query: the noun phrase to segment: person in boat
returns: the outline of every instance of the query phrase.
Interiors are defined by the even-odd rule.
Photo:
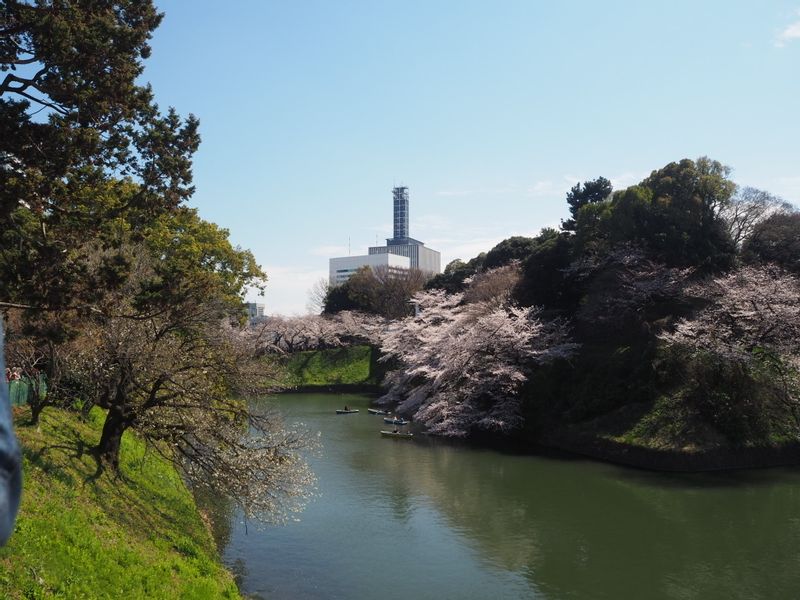
[[[348,405],[345,405],[344,408],[345,411],[349,411],[349,409]]]
[[[400,432],[399,431],[397,427],[398,426],[395,426],[392,432],[392,433],[396,434]]]

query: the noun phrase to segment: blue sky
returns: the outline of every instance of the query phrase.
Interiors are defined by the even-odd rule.
[[[152,83],[159,103],[200,117],[203,142],[195,161],[195,205],[203,217],[230,229],[233,242],[252,250],[270,277],[265,300],[268,313],[304,313],[308,289],[327,272],[328,257],[365,251],[368,245],[391,235],[391,187],[402,183],[411,189],[411,235],[443,253],[443,264],[454,258],[468,259],[510,235],[531,235],[566,216],[565,192],[577,181],[604,175],[619,188],[632,184],[670,161],[707,155],[732,166],[737,183],[764,188],[800,206],[800,1],[543,2],[527,1],[364,1],[156,0],[166,17],[154,37],[144,79]]]

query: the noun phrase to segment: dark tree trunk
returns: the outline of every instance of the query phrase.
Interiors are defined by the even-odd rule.
[[[86,400],[82,405],[81,410],[81,419],[84,421],[88,421],[91,410],[95,405],[94,401],[90,401]]]
[[[109,410],[103,428],[101,438],[96,449],[98,458],[102,465],[110,466],[115,471],[119,469],[119,454],[122,435],[131,424],[133,420],[131,415],[126,414],[124,410],[116,406],[112,406]]]
[[[31,410],[30,426],[37,426],[39,422],[39,418],[41,413],[45,407],[45,403],[40,402],[29,403]]]

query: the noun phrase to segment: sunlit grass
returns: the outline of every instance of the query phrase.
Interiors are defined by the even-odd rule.
[[[368,384],[375,383],[372,371],[372,349],[368,346],[363,345],[316,351],[298,352],[289,356],[285,364],[287,375],[285,381],[286,385],[293,387],[298,386],[321,386],[351,384]]]
[[[147,453],[144,444],[131,433],[124,434],[121,452],[121,474],[117,478],[107,473],[97,477],[97,464],[87,449],[99,439],[104,414],[98,408],[92,411],[89,422],[82,422],[76,414],[47,408],[37,429],[27,425],[24,411],[17,420],[17,431],[24,453],[24,483],[22,503],[13,536],[5,548],[0,549],[0,598],[240,598],[232,577],[219,563],[212,537],[203,522],[192,498],[174,468],[151,452]]]

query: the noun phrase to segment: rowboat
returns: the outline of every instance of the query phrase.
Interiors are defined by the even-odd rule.
[[[389,413],[388,411],[384,410],[369,408],[368,407],[367,412],[374,415],[388,415]]]
[[[395,432],[391,431],[381,430],[380,432],[382,436],[398,438],[409,439],[413,437],[413,433],[409,432]]]
[[[401,418],[384,418],[384,422],[389,424],[400,425],[405,425],[409,423],[410,422]]]
[[[350,409],[346,410],[342,409],[337,409],[335,414],[348,414],[357,413],[360,411],[357,409]]]

